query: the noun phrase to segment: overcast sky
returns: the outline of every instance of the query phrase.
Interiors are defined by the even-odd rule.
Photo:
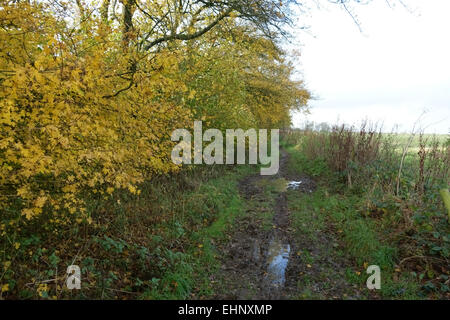
[[[302,73],[307,87],[318,99],[310,102],[311,115],[298,114],[294,115],[294,125],[298,126],[307,119],[316,122],[343,123],[357,123],[366,118],[370,120],[384,122],[384,130],[389,130],[397,124],[400,131],[409,131],[423,111],[428,110],[422,121],[422,126],[428,126],[426,133],[449,133],[450,126],[450,0],[403,0],[413,12],[407,10],[400,5],[390,8],[384,0],[374,0],[371,4],[355,6],[354,11],[361,23],[362,34],[350,16],[341,7],[330,5],[318,9],[313,7],[308,16],[301,15],[301,20],[297,26],[310,25],[309,32],[296,30],[296,45],[301,51],[301,64],[296,66]]]

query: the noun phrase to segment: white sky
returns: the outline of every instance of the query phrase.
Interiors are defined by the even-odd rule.
[[[294,126],[299,126],[306,119],[317,122],[342,123],[356,124],[366,118],[370,120],[383,122],[385,130],[390,131],[397,123],[400,131],[409,131],[423,111],[428,110],[421,123],[429,133],[450,133],[450,0],[403,0],[413,11],[409,11],[398,4],[393,8],[388,7],[385,0],[373,0],[371,4],[354,6],[354,10],[361,24],[362,34],[350,16],[341,7],[330,5],[320,8],[313,7],[309,16],[301,15],[299,25],[310,25],[309,31],[296,30],[297,46],[301,52],[301,65],[296,66],[302,72],[307,88],[319,99],[310,102],[311,115],[294,114]]]

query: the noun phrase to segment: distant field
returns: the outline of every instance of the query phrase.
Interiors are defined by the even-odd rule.
[[[450,135],[448,134],[424,134],[422,138],[428,142],[428,143],[435,139],[441,144],[445,143],[450,137]],[[409,139],[410,139],[411,134],[407,133],[395,133],[393,134],[384,134],[387,136],[394,136],[396,142],[403,146],[407,144]],[[418,148],[419,146],[420,137],[419,135],[415,135],[411,143],[410,148]]]
[[[395,143],[401,148],[407,144],[410,137],[412,133],[383,133],[383,136],[388,137],[393,137]],[[423,134],[423,139],[427,142],[427,146],[432,140],[437,140],[440,145],[444,145],[446,141],[450,140],[450,134]],[[413,139],[409,147],[410,151],[418,150],[419,146],[420,139],[420,135],[416,134]],[[299,129],[294,129],[295,131]]]
[[[446,142],[450,138],[450,134],[423,134],[422,138],[426,144],[427,151],[430,147],[430,142],[437,141],[441,147],[444,147]],[[402,151],[405,146],[407,146],[409,140],[412,134],[404,133],[395,133],[393,134],[384,134],[387,136],[393,136],[394,142],[397,146],[396,151]],[[415,135],[412,140],[410,145],[408,148],[408,154],[416,154],[420,149],[420,135]]]

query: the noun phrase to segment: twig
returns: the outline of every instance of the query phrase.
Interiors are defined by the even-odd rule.
[[[423,111],[422,113],[416,121],[413,126],[413,128],[411,134],[409,138],[406,146],[404,146],[402,155],[396,183],[396,194],[398,197],[399,193],[400,185],[400,180],[404,162],[407,152],[416,134],[415,128],[420,121],[423,116],[426,112],[427,111]]]
[[[415,255],[417,256],[413,256],[402,259],[399,264],[400,265],[409,260],[416,259],[432,259],[444,262],[448,262],[446,260],[434,257],[429,256]]]

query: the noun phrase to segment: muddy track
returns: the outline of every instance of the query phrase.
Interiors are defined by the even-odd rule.
[[[314,240],[307,236],[299,236],[292,226],[286,190],[281,190],[274,195],[272,202],[268,201],[264,186],[282,178],[288,181],[302,181],[296,188],[295,192],[304,193],[312,193],[315,187],[314,181],[305,176],[289,175],[287,170],[289,155],[281,149],[280,168],[279,173],[275,176],[250,175],[239,182],[239,190],[247,204],[245,213],[237,222],[229,241],[218,249],[222,254],[222,268],[219,273],[221,278],[220,287],[215,289],[217,299],[286,299],[299,298],[301,290],[301,278],[305,275],[313,282],[308,284],[322,298],[340,298],[344,297],[359,298],[357,289],[350,286],[343,280],[346,260],[329,253],[330,248],[335,247],[337,242],[333,235],[333,230],[323,230]],[[317,258],[314,266],[308,264],[298,253],[305,249]],[[270,228],[264,228],[264,218],[268,213],[273,215]]]

